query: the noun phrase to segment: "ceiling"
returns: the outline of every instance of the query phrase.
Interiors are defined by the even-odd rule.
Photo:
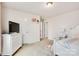
[[[46,2],[3,2],[3,4],[2,5],[6,7],[16,9],[24,12],[28,12],[34,14],[47,17],[53,17],[59,15],[63,13],[69,12],[75,10],[79,10],[79,2],[53,2],[53,6],[51,7],[46,7]]]

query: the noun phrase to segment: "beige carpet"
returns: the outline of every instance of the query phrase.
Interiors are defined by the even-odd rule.
[[[35,42],[37,43],[26,45],[28,44],[23,45],[23,47],[14,55],[17,56],[53,56],[54,55],[53,52],[52,53],[50,46],[48,45],[52,43],[49,42],[52,42],[46,39],[43,40],[39,42]]]

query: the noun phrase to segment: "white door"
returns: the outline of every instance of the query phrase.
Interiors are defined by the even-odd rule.
[[[44,38],[45,36],[45,26],[44,22],[40,22],[40,38]]]
[[[33,41],[31,42],[36,42],[40,41],[40,24],[36,22],[35,21],[32,25],[32,33],[33,39],[32,37]]]
[[[26,23],[22,25],[23,37],[23,43],[26,44],[31,42],[32,38],[32,27],[30,22]]]
[[[24,40],[22,41],[26,44],[27,43],[33,43],[39,41],[40,41],[40,24],[36,22],[28,22],[30,23],[26,24],[28,26],[23,27],[24,29],[23,38]]]

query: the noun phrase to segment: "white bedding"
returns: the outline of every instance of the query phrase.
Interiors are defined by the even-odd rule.
[[[55,54],[57,54],[63,56],[73,56],[71,55],[76,56],[78,56],[79,54],[79,39],[75,38],[73,39],[66,39],[60,40],[54,43],[55,48],[54,51],[55,49]]]

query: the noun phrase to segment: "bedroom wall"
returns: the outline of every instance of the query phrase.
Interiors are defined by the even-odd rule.
[[[61,34],[59,33],[65,29],[67,29],[71,28],[76,25],[79,24],[79,10],[74,10],[76,11],[73,11],[66,13],[60,15],[55,17],[49,18],[48,25],[49,29],[48,27],[48,35],[49,39],[53,39],[57,37],[58,33]]]
[[[39,27],[39,23],[33,22],[32,21],[32,17],[34,17],[34,16],[38,18],[39,20],[39,16],[37,15],[32,14],[25,12],[24,12],[17,10],[3,7],[2,10],[2,33],[9,33],[9,21],[11,21],[16,22],[20,24],[20,32],[23,36],[23,42],[24,44],[29,43],[31,43],[36,42],[40,40],[40,35],[39,32],[40,34]]]

